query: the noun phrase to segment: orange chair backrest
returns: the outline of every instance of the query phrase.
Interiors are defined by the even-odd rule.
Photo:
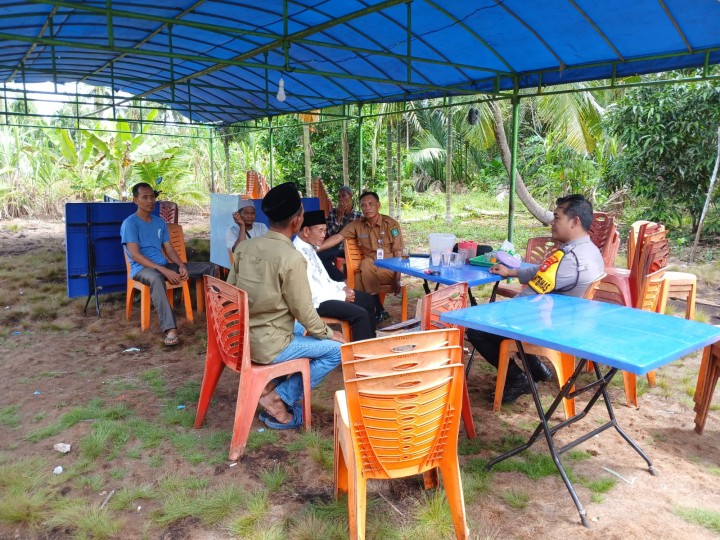
[[[661,313],[665,311],[666,302],[665,281],[664,277],[665,271],[663,268],[647,276],[641,295],[638,299],[638,303],[636,307],[639,309]]]
[[[623,292],[623,277],[612,274],[608,274],[603,278],[601,282],[596,284],[593,288],[593,295],[591,299],[596,301],[624,306],[625,304]]]
[[[346,380],[385,374],[400,373],[409,371],[444,366],[456,363],[462,363],[463,349],[457,346],[426,350],[378,356],[346,362],[342,362],[343,376]]]
[[[356,342],[346,343],[341,346],[341,359],[343,363],[380,356],[385,356],[402,353],[417,352],[451,346],[460,346],[460,331],[456,328],[445,328],[447,329],[434,330],[394,335]]]
[[[208,275],[203,275],[206,295],[207,341],[207,355],[217,354],[228,367],[238,372],[251,367],[249,339],[249,315],[247,293],[240,289],[221,280]]]
[[[319,177],[315,177],[317,178],[312,179],[312,190],[313,196],[319,198],[320,209],[324,211],[326,217],[328,216],[330,211],[332,208],[332,201],[329,196],[326,189],[323,180]]]
[[[346,283],[348,287],[355,288],[355,275],[360,269],[360,264],[363,258],[363,255],[358,243],[355,239],[350,238],[345,240],[344,248],[345,254],[347,277]]]
[[[606,275],[605,273],[602,273],[597,279],[588,286],[583,296],[584,299],[590,300],[594,299],[595,294]]]
[[[554,240],[550,237],[535,237],[528,240],[525,257],[525,262],[532,264],[541,264],[547,257],[551,253],[559,248],[563,243]]]
[[[593,215],[593,221],[589,231],[589,235],[593,243],[597,246],[601,253],[606,267],[613,266],[619,243],[619,238],[613,216],[603,212],[595,212]]]
[[[170,201],[159,201],[159,215],[166,223],[171,224],[177,224],[179,215],[178,205],[174,202]]]
[[[187,262],[187,256],[184,237],[184,234],[182,226],[178,224],[168,224],[168,230],[171,244],[173,248],[183,262]]]
[[[468,300],[468,287],[467,283],[459,283],[454,285],[448,286],[428,294],[424,298],[422,303],[421,330],[431,330],[441,328],[457,328],[457,326],[446,323],[440,320],[440,315],[446,312],[466,308]],[[460,329],[461,333],[460,341],[463,342],[463,337],[464,329]]]
[[[464,369],[461,362],[445,366],[345,380],[349,420],[356,460],[365,478],[382,479],[395,478],[422,473],[438,466],[445,455],[456,455],[459,426],[461,416]]]

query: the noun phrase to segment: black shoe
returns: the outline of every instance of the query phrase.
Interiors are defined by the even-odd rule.
[[[376,324],[382,323],[384,321],[390,318],[390,314],[385,310],[383,309],[375,318]]]
[[[551,371],[542,361],[538,360],[531,363],[531,371],[534,382],[546,382],[552,379],[553,375]]]
[[[511,403],[517,400],[521,396],[525,394],[530,394],[531,392],[530,386],[525,376],[515,381],[506,383],[503,394],[502,401],[503,404]]]

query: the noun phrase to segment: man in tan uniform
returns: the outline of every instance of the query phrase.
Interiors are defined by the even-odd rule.
[[[348,224],[338,233],[326,239],[319,250],[328,249],[350,238],[356,239],[363,254],[356,289],[373,294],[375,298],[376,310],[376,322],[381,322],[387,319],[389,315],[380,302],[378,294],[382,285],[389,285],[393,287],[393,292],[397,293],[400,289],[400,275],[395,272],[377,267],[374,263],[376,259],[383,258],[400,257],[404,246],[402,233],[398,222],[391,217],[379,213],[380,203],[377,193],[366,190],[360,197],[360,205],[364,216]]]

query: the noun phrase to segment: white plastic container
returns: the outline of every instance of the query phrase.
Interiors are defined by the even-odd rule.
[[[456,241],[456,236],[448,233],[429,233],[429,241],[430,253],[436,252],[443,253],[450,253]]]

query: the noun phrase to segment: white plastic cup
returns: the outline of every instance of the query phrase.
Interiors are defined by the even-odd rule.
[[[441,264],[442,252],[438,251],[431,251],[431,265],[434,266],[438,266]]]
[[[451,257],[452,253],[450,252],[444,252],[441,254],[442,262],[442,266],[447,267],[451,266]]]
[[[451,266],[458,267],[460,267],[464,266],[465,262],[465,251],[459,251],[456,253],[452,253],[451,258]]]

